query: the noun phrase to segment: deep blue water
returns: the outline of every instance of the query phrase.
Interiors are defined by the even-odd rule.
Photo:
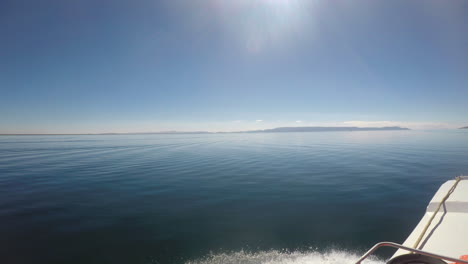
[[[402,242],[420,219],[429,200],[443,182],[461,174],[468,174],[468,131],[392,131],[247,134],[50,136],[0,136],[0,259],[5,263],[184,263],[225,253],[231,257],[240,252],[275,252],[294,251],[303,253],[336,249],[362,253],[366,249],[381,240]],[[262,263],[257,259],[247,263]]]

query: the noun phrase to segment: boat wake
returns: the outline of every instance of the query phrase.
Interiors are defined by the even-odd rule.
[[[273,250],[271,251],[265,251],[253,253],[250,253],[242,251],[229,253],[213,254],[197,260],[186,262],[186,264],[353,264],[358,260],[360,256],[351,252],[335,250],[323,253],[314,251],[304,252],[297,251],[287,252]],[[383,260],[371,257],[366,260],[366,264],[385,264]]]

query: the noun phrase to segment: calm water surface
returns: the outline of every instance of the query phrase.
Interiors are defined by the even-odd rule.
[[[384,240],[402,242],[420,219],[430,198],[443,182],[461,174],[468,174],[468,131],[394,131],[246,134],[63,136],[0,136],[0,255],[2,263],[249,263],[281,262],[286,258],[294,259],[291,263],[317,263],[317,253],[331,250],[344,259],[350,257],[339,252],[362,252],[376,242]]]

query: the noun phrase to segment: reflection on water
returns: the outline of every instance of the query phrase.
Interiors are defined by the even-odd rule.
[[[70,136],[0,136],[0,246],[5,263],[191,263],[218,263],[223,257],[225,262],[260,263],[300,263],[314,259],[334,261],[330,256],[354,256],[339,250],[333,253],[319,254],[333,248],[361,253],[378,241],[386,240],[402,242],[419,220],[429,200],[442,182],[468,171],[468,133],[464,131],[376,131],[372,132],[337,132],[250,134]]]

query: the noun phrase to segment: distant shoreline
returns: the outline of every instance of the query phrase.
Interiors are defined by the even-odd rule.
[[[74,133],[66,134],[68,133],[46,134],[35,133],[27,134],[0,134],[0,136],[47,136],[57,136],[90,135],[139,135],[168,134],[216,134],[239,133],[280,133],[303,132],[341,132],[364,131],[394,131],[411,130],[408,128],[404,128],[395,126],[393,127],[280,127],[271,129],[243,131],[223,132],[194,131],[190,132],[173,131],[151,132],[144,132],[122,133]]]

